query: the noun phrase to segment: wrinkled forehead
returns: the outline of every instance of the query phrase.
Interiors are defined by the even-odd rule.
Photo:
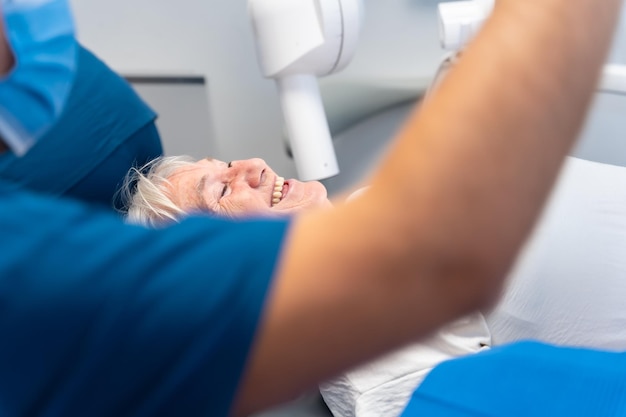
[[[178,168],[173,171],[168,177],[169,182],[179,182],[192,181],[206,175],[215,174],[221,161],[211,158],[205,158],[200,160]]]

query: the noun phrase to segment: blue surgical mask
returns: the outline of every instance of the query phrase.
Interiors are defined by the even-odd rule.
[[[0,18],[4,19],[6,36],[15,58],[15,66],[5,78],[0,77],[0,136],[16,155],[20,156],[26,153],[46,132],[55,122],[62,111],[71,90],[76,68],[77,43],[74,36],[74,24],[70,7],[67,0],[0,0]]]

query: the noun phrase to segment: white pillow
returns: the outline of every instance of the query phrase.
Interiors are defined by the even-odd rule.
[[[555,189],[541,219],[512,271],[503,299],[487,317],[494,345],[525,339],[535,339],[556,344],[592,347],[610,350],[626,350],[626,167],[609,165],[568,157]]]
[[[411,345],[351,371],[319,387],[320,391],[327,405],[335,417],[396,417],[404,410],[413,392],[432,368],[440,362],[486,349],[490,344],[490,335],[482,314],[475,314],[446,326],[424,342]]]

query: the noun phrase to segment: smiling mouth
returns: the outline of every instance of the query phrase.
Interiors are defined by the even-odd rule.
[[[278,204],[282,200],[283,196],[283,191],[285,184],[285,179],[281,177],[277,177],[276,179],[274,188],[272,196],[272,202],[271,206],[273,207]]]

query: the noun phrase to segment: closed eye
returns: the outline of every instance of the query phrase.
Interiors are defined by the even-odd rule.
[[[228,190],[228,184],[225,184],[222,190],[222,192],[220,198],[225,196]],[[232,161],[230,161],[227,165],[228,168],[231,168],[232,166]]]

